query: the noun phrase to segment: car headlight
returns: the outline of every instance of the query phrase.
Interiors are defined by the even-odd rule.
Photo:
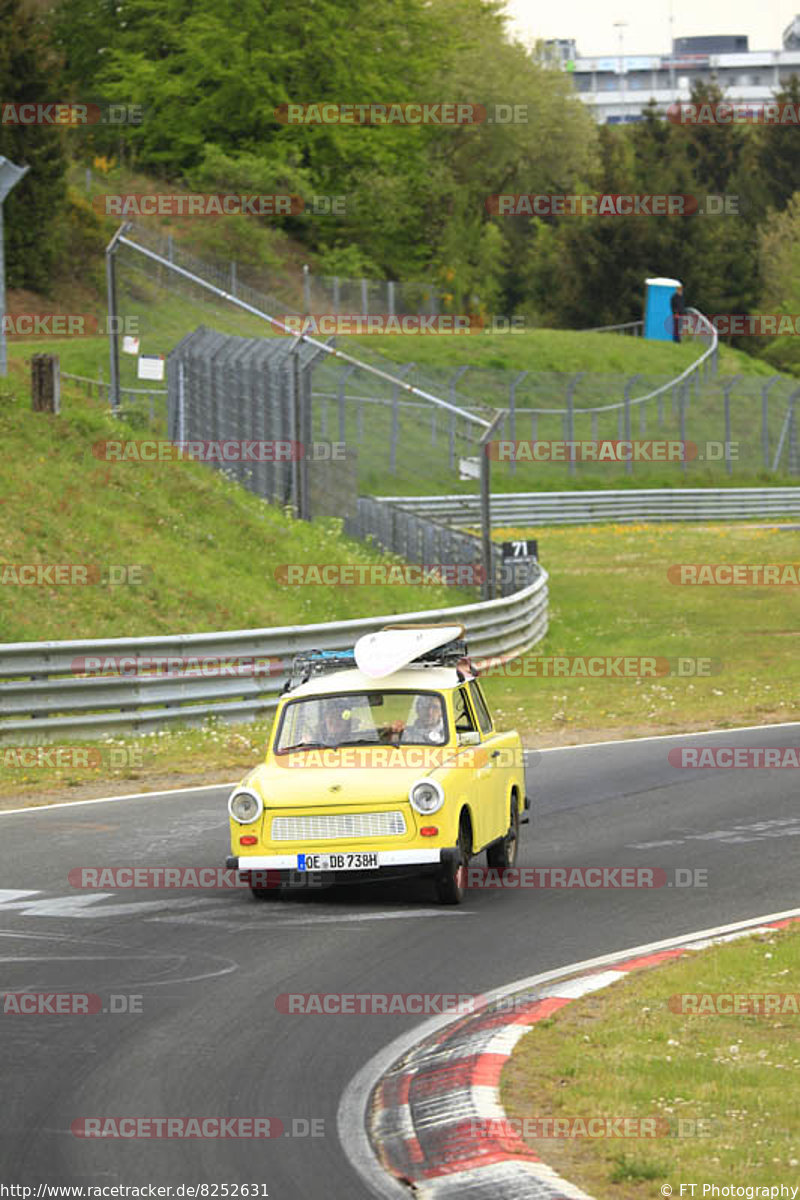
[[[433,779],[425,779],[412,785],[409,791],[409,799],[412,806],[415,810],[424,815],[429,815],[439,810],[444,802],[444,793],[440,784]]]
[[[231,795],[228,802],[228,810],[233,819],[243,824],[251,823],[259,817],[263,810],[263,804],[258,794],[251,790],[242,788],[234,791]]]

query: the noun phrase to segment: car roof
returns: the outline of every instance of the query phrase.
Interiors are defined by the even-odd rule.
[[[284,695],[283,700],[348,692],[407,690],[443,691],[455,689],[462,681],[454,667],[408,667],[381,678],[374,679],[355,669],[319,674]]]

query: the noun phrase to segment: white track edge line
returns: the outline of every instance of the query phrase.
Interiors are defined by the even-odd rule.
[[[524,754],[541,754],[606,746],[635,744],[657,740],[667,740],[685,737],[691,737],[785,728],[800,728],[800,722],[782,722],[779,723],[697,731],[692,732],[614,739],[602,742],[582,743],[576,745],[525,749]],[[46,805],[33,805],[18,809],[0,810],[0,817],[87,805],[151,797],[172,796],[217,788],[233,788],[239,781],[233,782],[172,789],[160,791],[126,794],[87,800],[68,801]]]
[[[229,783],[224,783],[204,785],[138,793],[129,793],[113,796],[39,805],[33,805],[17,809],[0,810],[0,817],[29,813],[51,811],[58,811],[74,807],[129,800],[188,794],[193,792],[235,787],[239,780]]]
[[[375,1086],[392,1065],[421,1040],[464,1018],[447,1014],[431,1018],[396,1038],[368,1060],[352,1078],[343,1092],[337,1112],[337,1133],[346,1156],[363,1181],[377,1197],[409,1198],[409,1191],[381,1167],[373,1151],[366,1133],[367,1102]],[[509,994],[585,971],[698,941],[777,921],[800,916],[799,908],[676,936],[615,952],[521,979],[483,994],[487,1003]]]

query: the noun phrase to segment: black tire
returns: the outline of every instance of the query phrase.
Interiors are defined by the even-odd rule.
[[[517,859],[519,840],[519,814],[518,799],[515,793],[511,801],[509,829],[503,839],[487,850],[487,861],[489,868],[505,871],[515,866]]]
[[[457,848],[459,852],[457,857],[447,871],[436,882],[436,894],[440,904],[455,905],[461,904],[465,897],[466,891],[466,873],[471,851],[471,840],[466,819],[462,817],[459,829]]]

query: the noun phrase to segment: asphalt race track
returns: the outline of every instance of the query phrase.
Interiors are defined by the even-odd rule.
[[[272,1200],[360,1200],[371,1195],[345,1156],[336,1133],[337,1108],[346,1085],[366,1060],[423,1019],[407,1015],[291,1015],[275,1010],[280,993],[481,993],[519,978],[641,943],[795,907],[800,903],[798,773],[789,769],[677,769],[666,758],[675,746],[800,747],[800,724],[576,748],[530,755],[528,780],[535,820],[523,828],[520,867],[653,867],[666,869],[668,884],[655,889],[475,889],[459,909],[439,907],[426,883],[302,892],[258,904],[246,891],[90,891],[70,886],[69,871],[78,867],[143,866],[220,867],[229,851],[225,788],[0,815],[0,926],[3,991],[97,993],[105,1008],[139,1005],[141,1012],[100,1012],[95,1015],[0,1014],[0,1157],[6,1184],[263,1184]],[[324,1135],[235,1140],[86,1139],[73,1136],[71,1123],[83,1117],[271,1117],[300,1135],[312,1120]],[[682,881],[697,878],[707,886],[673,886],[676,868]]]

